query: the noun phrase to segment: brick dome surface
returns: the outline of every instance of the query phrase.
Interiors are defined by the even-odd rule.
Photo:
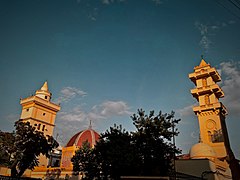
[[[97,132],[91,129],[86,129],[88,130],[81,131],[74,135],[68,142],[66,146],[67,147],[73,146],[73,145],[81,147],[83,143],[87,141],[89,142],[91,147],[93,147],[95,145],[98,140],[100,136]]]

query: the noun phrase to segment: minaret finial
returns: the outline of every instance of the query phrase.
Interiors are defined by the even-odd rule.
[[[36,96],[37,96],[48,101],[50,101],[51,97],[51,94],[48,89],[48,84],[46,80],[43,85],[40,89],[36,91]]]
[[[41,88],[41,90],[46,91],[48,91],[48,84],[46,80]]]
[[[92,129],[92,120],[90,120],[89,129]]]
[[[204,59],[204,55],[202,53],[201,58],[202,59]]]

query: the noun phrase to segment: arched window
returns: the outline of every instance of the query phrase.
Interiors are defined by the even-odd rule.
[[[221,129],[217,130],[215,130],[213,136],[213,143],[224,142],[224,139],[223,134]]]
[[[38,125],[37,129],[40,130],[41,124],[38,124]]]
[[[206,95],[205,96],[205,104],[208,105],[210,104],[210,99],[208,94]]]
[[[203,87],[206,87],[207,85],[207,80],[208,79],[204,78],[203,77],[202,82]]]

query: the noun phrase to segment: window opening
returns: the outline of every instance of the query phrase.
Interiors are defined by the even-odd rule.
[[[207,80],[208,79],[204,78],[203,77],[202,82],[203,87],[206,87],[207,85]]]
[[[38,124],[38,125],[37,129],[40,130],[41,124]]]
[[[217,130],[215,130],[212,136],[212,141],[213,143],[224,142],[224,139],[223,134],[221,129]]]
[[[209,95],[205,95],[205,104],[209,105],[210,104],[210,100]]]

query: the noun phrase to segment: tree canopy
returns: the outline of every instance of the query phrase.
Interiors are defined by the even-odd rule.
[[[103,176],[106,177],[110,177],[113,179],[117,179],[121,176],[125,176],[134,175],[138,173],[140,167],[141,161],[141,157],[140,159],[139,154],[136,147],[135,146],[134,140],[132,135],[120,126],[118,126],[114,125],[114,127],[110,127],[110,130],[108,130],[104,133],[101,136],[99,141],[96,145],[95,147],[95,151],[100,158],[101,156],[102,163],[101,161]]]
[[[1,153],[5,154],[8,160],[7,166],[11,169],[11,176],[18,177],[22,176],[26,169],[34,169],[34,167],[38,165],[38,156],[41,154],[46,155],[44,156],[49,157],[49,154],[52,149],[58,146],[58,143],[50,136],[44,136],[43,132],[37,131],[34,126],[33,128],[29,122],[24,122],[20,120],[15,122],[15,132],[13,132],[11,136],[11,140],[7,141],[7,143],[3,143],[3,148],[1,148]],[[2,139],[9,134],[5,133],[2,133],[0,139]]]
[[[14,133],[6,132],[4,132],[0,131],[0,165],[9,166],[10,162],[10,155],[14,152],[14,148],[13,143],[14,145]]]
[[[154,176],[165,176],[171,174],[173,171],[173,161],[176,154],[180,153],[180,152],[171,141],[173,137],[178,135],[177,129],[175,128],[180,119],[174,119],[174,112],[164,114],[160,111],[156,116],[152,110],[147,116],[145,113],[141,108],[137,113],[132,115],[131,118],[137,130],[133,132],[128,132],[120,126],[115,125],[105,132],[100,135],[100,138],[96,145],[92,150],[90,147],[83,146],[77,151],[75,156],[72,159],[74,170],[83,172],[85,175],[84,179],[118,179],[122,176],[137,176],[141,175]],[[88,167],[92,162],[91,168]]]
[[[144,110],[140,109],[137,114],[131,116],[133,123],[137,129],[137,131],[133,133],[133,138],[139,153],[142,159],[142,164],[141,173],[144,175],[166,175],[172,172],[173,168],[173,161],[175,154],[180,153],[180,150],[175,147],[171,140],[173,137],[178,135],[177,129],[173,130],[180,119],[174,119],[174,111],[169,114],[165,113],[164,115],[161,111],[156,115],[154,115],[154,111],[150,111],[149,115],[146,115]]]
[[[91,180],[94,179],[96,177],[100,177],[99,173],[100,173],[99,167],[98,164],[98,160],[96,154],[96,153],[92,152],[95,150],[91,148],[89,142],[84,142],[82,146],[79,150],[77,150],[75,154],[71,160],[73,164],[73,171],[79,173],[80,171],[80,173],[85,176],[82,178]]]

